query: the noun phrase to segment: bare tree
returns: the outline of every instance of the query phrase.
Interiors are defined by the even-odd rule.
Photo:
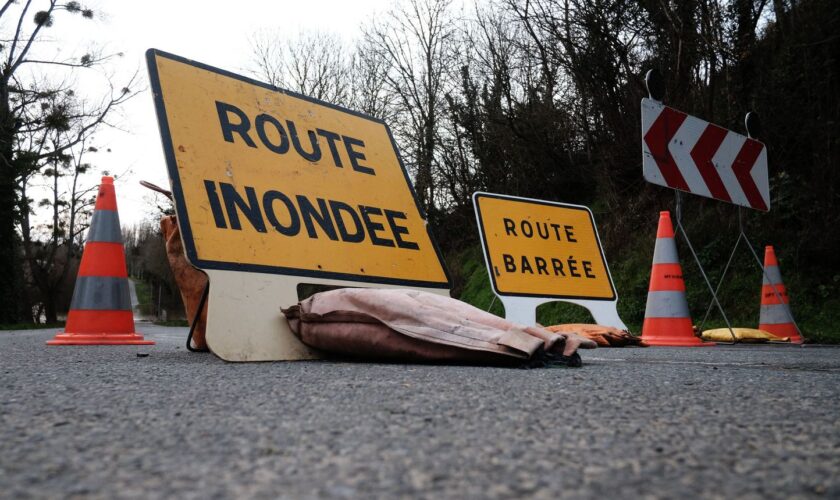
[[[89,225],[89,210],[95,200],[93,195],[97,186],[84,186],[80,178],[92,168],[82,160],[88,151],[96,151],[93,147],[87,148],[85,139],[78,146],[61,154],[49,157],[46,167],[24,179],[21,193],[20,224],[25,263],[25,275],[30,286],[37,291],[36,304],[32,304],[38,311],[34,316],[35,322],[39,320],[41,310],[47,323],[57,322],[57,314],[70,298],[74,274],[81,249],[79,238]],[[51,210],[50,216],[42,223],[32,223],[33,201],[28,196],[30,187],[40,182],[41,191],[46,191],[46,196],[37,201],[37,207]],[[51,139],[53,147],[63,142],[59,133]]]
[[[350,65],[351,99],[349,106],[354,109],[383,120],[387,123],[391,123],[395,113],[395,102],[393,94],[389,92],[386,77],[390,70],[390,62],[373,44],[372,40],[368,38],[363,38],[356,43]]]
[[[401,145],[415,174],[415,187],[421,206],[429,212],[435,209],[436,190],[434,174],[439,146],[439,129],[445,104],[445,95],[453,73],[457,68],[456,26],[450,12],[451,0],[410,0],[397,6],[386,15],[384,21],[366,28],[365,35],[368,46],[378,51],[379,56],[388,61],[389,71],[384,75],[388,90],[393,95],[399,112],[395,123]]]
[[[255,73],[267,83],[335,104],[346,105],[351,101],[350,55],[341,39],[336,35],[318,32],[302,32],[294,39],[282,39],[277,36],[264,33],[253,38],[251,42],[253,63],[256,67]]]
[[[16,225],[20,221],[21,206],[28,203],[20,198],[27,179],[57,161],[86,140],[95,129],[104,123],[109,113],[132,95],[133,78],[127,85],[114,89],[98,103],[77,100],[69,78],[73,71],[101,64],[113,56],[91,53],[71,58],[53,58],[39,43],[45,31],[51,27],[60,13],[73,14],[89,19],[94,18],[94,12],[75,1],[60,3],[55,0],[28,0],[20,4],[7,0],[0,8],[0,32],[3,40],[0,49],[0,297],[20,297],[21,284],[19,279]],[[0,323],[14,323],[20,314],[19,304],[13,300],[2,300],[0,304]],[[65,81],[33,79],[34,72],[23,68],[52,68],[54,76],[64,70]]]

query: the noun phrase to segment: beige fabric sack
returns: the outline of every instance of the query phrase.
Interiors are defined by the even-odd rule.
[[[291,329],[306,345],[325,352],[372,360],[419,362],[459,362],[485,364],[552,364],[580,366],[580,358],[576,351],[578,347],[595,348],[595,342],[570,333],[553,333],[542,328],[517,325],[457,300],[431,293],[401,289],[340,289],[316,294],[294,306],[283,311],[289,321]]]

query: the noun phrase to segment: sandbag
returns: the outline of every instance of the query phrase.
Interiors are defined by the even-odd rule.
[[[195,317],[203,292],[207,284],[208,279],[206,275],[188,263],[186,259],[177,221],[175,216],[166,216],[161,219],[161,229],[165,243],[168,262],[175,278],[186,312],[187,319],[191,324]],[[207,304],[206,301],[193,332],[192,345],[197,350],[207,350],[207,345],[205,339],[205,335],[207,316]]]
[[[791,337],[778,337],[766,331],[752,328],[733,328],[732,331],[735,335],[735,341],[745,343],[783,342],[789,342]],[[703,331],[701,336],[703,340],[717,342],[733,342],[732,335],[728,328],[720,328]]]
[[[549,331],[556,332],[573,332],[594,341],[600,347],[621,347],[630,346],[647,347],[648,345],[639,337],[633,336],[629,332],[612,327],[594,324],[560,324],[546,327]]]
[[[401,289],[341,289],[318,293],[283,311],[293,332],[305,344],[320,351],[368,360],[412,362],[458,362],[480,364],[539,364],[577,366],[582,364],[576,349],[597,347],[593,341],[568,333],[554,333],[542,328],[517,325],[457,300],[431,293]]]

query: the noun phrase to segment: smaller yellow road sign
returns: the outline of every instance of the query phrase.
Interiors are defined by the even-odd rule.
[[[526,296],[599,300],[615,300],[615,292],[591,212],[587,207],[484,193],[476,193],[474,199],[485,255],[495,291],[500,295]]]
[[[579,303],[593,310],[593,301],[615,302],[617,297],[592,214],[588,207],[496,194],[477,192],[473,198],[485,258],[494,291],[505,303],[507,309],[513,304],[532,304],[534,309],[540,303],[555,300],[563,300]],[[622,324],[617,318],[612,304],[610,318],[601,324]],[[513,301],[509,298],[533,298],[537,301]],[[505,312],[511,320],[511,310]]]

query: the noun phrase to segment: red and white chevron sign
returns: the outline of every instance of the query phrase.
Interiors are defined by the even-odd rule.
[[[648,182],[762,211],[769,211],[770,201],[766,147],[760,142],[689,115],[651,99],[643,98],[641,103],[643,168],[644,177]]]

